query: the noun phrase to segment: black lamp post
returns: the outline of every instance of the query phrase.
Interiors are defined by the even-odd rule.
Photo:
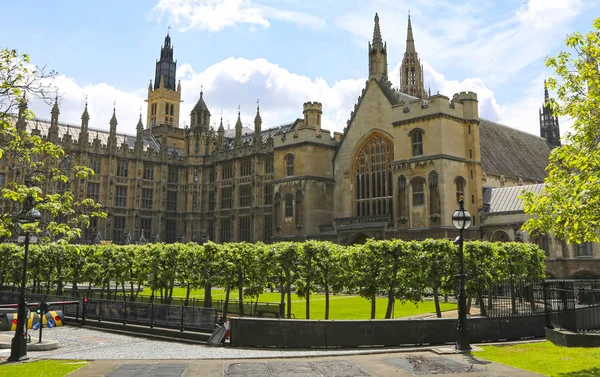
[[[471,349],[470,344],[470,337],[466,319],[466,304],[465,281],[467,277],[464,271],[464,263],[463,244],[464,240],[463,235],[463,231],[471,225],[471,215],[464,209],[464,197],[461,195],[459,202],[459,208],[452,214],[452,221],[455,228],[459,230],[459,236],[457,240],[459,251],[459,258],[460,274],[454,276],[460,278],[460,283],[458,313],[457,339],[456,348],[461,351],[467,351]]]
[[[7,361],[23,361],[28,359],[27,352],[27,341],[25,337],[26,311],[27,306],[26,299],[27,265],[28,267],[28,255],[30,239],[29,231],[25,231],[24,257],[20,297],[18,308],[18,313],[16,331],[11,343],[11,354]],[[17,218],[17,221],[22,224],[35,222],[41,220],[41,214],[35,207]]]

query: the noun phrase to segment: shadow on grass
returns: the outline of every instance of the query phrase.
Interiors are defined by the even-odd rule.
[[[600,367],[595,367],[593,368],[587,369],[570,372],[563,373],[559,373],[556,377],[583,377],[600,376]]]

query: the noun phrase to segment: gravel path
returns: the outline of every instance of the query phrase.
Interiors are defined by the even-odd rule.
[[[349,355],[373,353],[374,349],[362,350],[306,350],[256,349],[232,347],[214,347],[176,342],[160,341],[94,330],[90,329],[65,326],[44,331],[43,335],[44,339],[59,341],[60,345],[57,350],[41,352],[28,352],[30,359],[74,359],[97,360],[131,360],[170,359],[238,359],[261,358],[303,357],[320,356]],[[386,348],[384,352],[392,352],[396,350],[406,351],[406,348]],[[0,357],[8,357],[10,350],[0,350]],[[39,333],[35,331],[30,331],[32,338],[36,341]]]

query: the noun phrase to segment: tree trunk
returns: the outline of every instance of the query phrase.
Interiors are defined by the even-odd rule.
[[[150,297],[149,301],[150,299],[150,303],[153,303],[155,294],[155,290],[156,289],[152,288]]]
[[[371,319],[375,319],[376,313],[376,294],[373,294],[371,298]]]
[[[132,297],[132,301],[135,301],[137,298],[141,290],[141,284],[142,286],[141,282],[138,281],[137,284],[137,289],[134,297]]]
[[[534,296],[534,288],[533,284],[530,284],[527,288],[529,293],[529,297],[531,306],[531,310],[534,314],[536,310],[536,306]]]
[[[61,295],[63,294],[63,289],[62,270],[62,262],[59,260],[57,264],[57,287],[56,294],[60,296]]]
[[[512,314],[515,315],[517,314],[516,297],[516,295],[515,288],[513,283],[510,283],[511,302],[511,304]]]
[[[244,316],[243,296],[243,278],[241,272],[238,276],[238,298],[239,310],[239,314],[240,316]]]
[[[439,284],[437,281],[434,285],[433,292],[436,315],[437,318],[441,318],[442,316],[439,299]]]
[[[290,283],[288,279],[287,287],[286,285],[287,297],[287,318],[290,319],[291,317],[291,301],[292,303],[291,296],[291,281]]]
[[[488,291],[488,300],[487,298],[488,304],[487,303],[488,308],[488,312],[490,312],[490,314],[493,310],[493,289],[495,288],[490,288]]]
[[[329,297],[330,293],[329,292],[329,288],[328,284],[326,284],[324,285],[325,297],[325,319],[329,319],[330,302]]]
[[[280,311],[279,316],[280,318],[284,318],[285,314],[285,292],[284,283],[285,282],[281,281],[280,288]]]
[[[225,299],[223,306],[223,321],[227,318],[228,312],[229,298],[230,294],[231,286],[227,286],[226,290],[226,294]]]
[[[477,292],[477,301],[479,302],[480,308],[480,315],[483,316],[487,316],[487,309],[483,298],[483,294],[481,289],[478,289]]]
[[[211,308],[212,306],[212,287],[210,283],[206,283],[204,287],[204,307],[207,308]]]
[[[186,296],[184,305],[187,306],[189,305],[189,299],[191,291],[191,284],[189,283],[188,282],[186,292]]]
[[[311,287],[310,270],[310,260],[309,263],[309,270],[307,274],[305,291],[306,305],[306,319],[310,319],[310,291]]]
[[[388,292],[388,303],[385,316],[385,319],[390,319],[392,314],[395,298],[394,294],[395,294],[394,290],[391,286]]]

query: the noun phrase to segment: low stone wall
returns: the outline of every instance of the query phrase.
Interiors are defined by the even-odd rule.
[[[588,333],[590,334],[580,333],[576,333],[564,330],[554,329],[546,329],[546,339],[559,346],[570,347],[600,347],[600,334]]]
[[[238,346],[292,348],[328,348],[393,346],[455,343],[457,319],[452,319],[356,320],[349,321],[325,320],[298,320],[247,318],[231,318],[231,346]],[[468,325],[473,343],[477,343],[540,337],[544,337],[544,315],[539,315],[502,318],[485,318],[481,317],[468,319]]]

